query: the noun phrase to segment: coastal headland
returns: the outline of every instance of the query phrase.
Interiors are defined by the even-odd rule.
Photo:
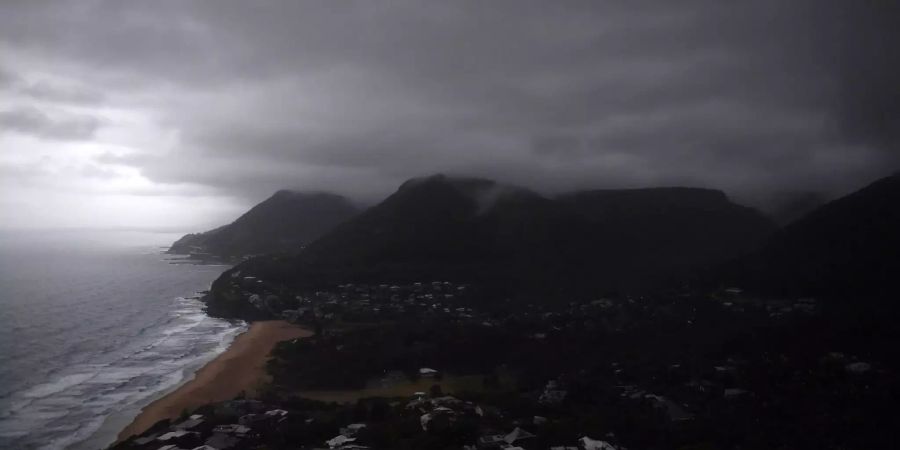
[[[156,400],[144,408],[131,423],[119,433],[118,439],[122,440],[145,431],[160,420],[177,418],[184,410],[190,411],[205,404],[231,399],[243,392],[250,394],[267,378],[265,366],[272,348],[279,342],[292,339],[309,337],[313,334],[311,330],[279,320],[253,322],[248,330],[237,337],[227,350],[196,372],[194,378],[170,393]]]

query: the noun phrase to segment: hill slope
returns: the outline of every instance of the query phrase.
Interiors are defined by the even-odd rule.
[[[749,286],[765,292],[796,295],[813,295],[825,297],[848,296],[884,296],[889,294],[900,271],[900,173],[882,179],[856,192],[826,204],[786,227],[770,239],[759,253],[743,263],[734,277],[741,280]]]
[[[557,298],[591,292],[644,289],[695,264],[709,263],[736,256],[769,234],[775,227],[755,211],[730,203],[722,192],[684,189],[586,192],[550,199],[527,190],[476,178],[454,178],[439,175],[407,181],[389,198],[324,235],[297,255],[255,258],[222,275],[213,290],[228,283],[230,273],[237,272],[304,289],[350,282],[385,282],[451,280],[480,284],[495,296]]]
[[[709,189],[671,187],[621,190],[599,190],[580,192],[560,196],[559,201],[569,206],[573,213],[583,216],[590,224],[590,232],[585,235],[583,245],[591,249],[594,254],[614,255],[618,266],[622,268],[620,276],[637,275],[636,281],[640,282],[641,274],[662,273],[680,274],[696,266],[720,261],[756,250],[776,229],[774,223],[755,210],[731,202],[723,192]]]
[[[169,250],[170,253],[196,253],[228,257],[283,251],[299,250],[300,246],[308,244],[338,224],[352,217],[358,213],[357,209],[341,196],[323,193],[304,193],[281,190],[255,206],[232,223],[203,233],[186,235],[174,243]]]

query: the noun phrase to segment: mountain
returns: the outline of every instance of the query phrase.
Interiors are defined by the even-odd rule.
[[[186,235],[174,243],[169,250],[170,253],[191,254],[206,254],[221,257],[233,257],[273,252],[299,250],[301,246],[308,244],[338,224],[347,220],[359,212],[347,199],[337,195],[324,193],[305,193],[282,190],[255,206],[232,223],[206,232]]]
[[[461,280],[483,283],[501,283],[504,288],[534,272],[535,267],[543,266],[547,270],[560,259],[554,254],[576,245],[570,234],[553,232],[568,226],[571,219],[557,203],[530,191],[477,178],[454,178],[439,175],[409,180],[384,201],[332,230],[293,258],[273,257],[255,258],[238,266],[235,270],[286,283],[309,287],[349,282],[364,282],[434,280]]]
[[[649,273],[685,273],[680,268],[689,269],[697,266],[719,261],[756,250],[777,228],[772,222],[754,209],[731,202],[723,192],[709,189],[672,187],[640,189],[583,191],[561,196],[557,199],[570,207],[573,213],[581,215],[590,223],[590,232],[585,235],[583,245],[592,249],[592,253],[614,255],[622,277],[637,274],[638,281]]]
[[[828,203],[787,226],[772,237],[758,253],[731,268],[732,278],[747,286],[767,293],[791,295],[811,295],[825,297],[884,297],[892,294],[895,280],[900,271],[900,173],[877,181],[858,191]]]
[[[721,192],[685,188],[581,192],[550,199],[525,189],[476,178],[460,178],[437,175],[409,180],[384,201],[330,231],[296,255],[254,258],[225,273],[214,285],[213,291],[228,284],[231,276],[256,276],[282,286],[309,289],[350,282],[385,283],[444,280],[467,282],[481,286],[494,297],[510,296],[546,299],[613,290],[644,290],[694,265],[715,262],[746,252],[774,230],[774,225],[755,211],[732,203]]]

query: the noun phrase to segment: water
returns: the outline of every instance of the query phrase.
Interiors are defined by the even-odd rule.
[[[64,233],[4,232],[0,234],[0,448],[23,449],[100,448],[112,442],[119,430],[146,404],[192,375],[195,370],[224,350],[245,325],[207,317],[202,311],[202,303],[189,297],[206,288],[226,267],[172,263],[169,256],[160,253],[160,247],[178,236],[152,234],[68,232]]]

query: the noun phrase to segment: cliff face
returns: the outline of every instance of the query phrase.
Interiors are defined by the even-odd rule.
[[[350,282],[388,282],[450,280],[476,283],[499,296],[521,296],[537,299],[560,298],[589,292],[647,290],[698,265],[715,263],[750,251],[776,228],[756,211],[731,203],[722,192],[685,188],[581,192],[550,199],[528,190],[481,179],[434,176],[407,181],[388,199],[333,229],[295,255],[256,257],[237,266],[232,272],[258,277],[279,285],[308,289]],[[230,276],[227,272],[213,288],[226,286]]]
[[[358,213],[357,209],[344,198],[333,194],[317,193],[302,193],[283,190],[257,205],[232,223],[206,232],[186,235],[172,245],[168,252],[186,254],[207,254],[220,257],[231,257],[278,252],[295,252],[337,225]]]

